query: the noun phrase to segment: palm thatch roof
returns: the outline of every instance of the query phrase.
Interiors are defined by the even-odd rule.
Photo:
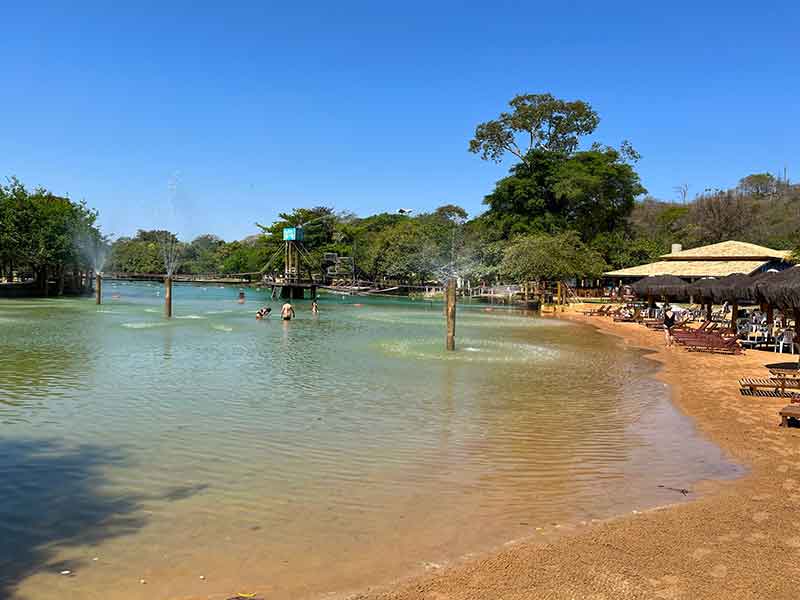
[[[757,277],[744,274],[733,274],[718,280],[713,284],[709,285],[710,297],[715,303],[731,302],[732,303],[752,303],[757,301],[753,284]]]
[[[632,288],[635,293],[640,296],[660,296],[681,297],[686,295],[687,284],[684,280],[672,275],[661,275],[646,277],[633,284]]]
[[[661,275],[673,275],[684,278],[723,277],[736,273],[757,273],[771,263],[777,263],[790,260],[791,251],[777,250],[753,244],[732,240],[662,255],[661,260],[646,264],[607,272],[605,275],[611,277],[643,277]]]
[[[754,273],[766,265],[768,261],[761,260],[663,260],[642,265],[610,271],[604,274],[609,277],[641,277],[667,275],[690,278],[709,277],[724,277],[734,273]]]
[[[763,262],[774,259],[788,260],[791,256],[791,251],[776,250],[751,243],[731,240],[666,254],[660,257],[669,260],[757,260]]]
[[[776,307],[785,308],[800,309],[800,267],[795,267],[776,273],[761,277],[755,286],[757,295],[762,299]]]
[[[719,279],[711,277],[707,277],[696,281],[688,285],[686,290],[688,295],[698,297],[710,301],[713,299],[713,288],[719,284]]]

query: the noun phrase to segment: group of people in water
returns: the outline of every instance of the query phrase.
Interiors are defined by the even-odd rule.
[[[281,308],[280,313],[281,320],[289,321],[296,316],[295,309],[288,299]],[[262,320],[268,318],[272,312],[272,308],[268,306],[264,306],[256,312],[256,320]],[[319,314],[319,308],[317,300],[313,298],[311,305],[311,312],[315,315]],[[237,302],[240,304],[245,304],[245,294],[243,290],[240,290]]]
[[[295,310],[291,302],[287,300],[281,308],[280,313],[281,320],[289,321],[296,316]],[[265,306],[257,311],[256,316],[256,320],[261,320],[269,317],[272,311],[271,307]],[[311,306],[311,312],[315,315],[319,313],[319,307],[316,299],[313,299]]]

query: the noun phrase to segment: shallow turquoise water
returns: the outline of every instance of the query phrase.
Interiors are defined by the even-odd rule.
[[[319,317],[312,316],[307,302],[298,302],[296,321],[255,321],[254,312],[269,299],[266,294],[248,289],[246,305],[236,304],[237,288],[175,286],[173,320],[162,318],[161,285],[106,283],[103,307],[88,299],[0,301],[0,590],[23,597],[167,598],[198,585],[200,571],[223,592],[238,583],[268,581],[271,591],[293,597],[356,586],[457,556],[554,523],[574,523],[679,499],[659,485],[690,487],[696,480],[738,472],[671,407],[665,386],[652,378],[656,367],[642,355],[585,326],[478,306],[459,307],[457,353],[443,352],[443,315],[439,303],[323,297]],[[134,584],[147,574],[147,591]]]

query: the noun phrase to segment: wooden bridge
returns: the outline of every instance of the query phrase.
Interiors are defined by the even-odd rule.
[[[195,274],[176,274],[172,275],[173,282],[184,282],[214,284],[243,284],[262,283],[262,273],[258,272],[246,273],[222,274],[217,273]],[[104,272],[102,276],[104,280],[154,281],[164,281],[167,276],[165,273],[142,273],[120,272]]]

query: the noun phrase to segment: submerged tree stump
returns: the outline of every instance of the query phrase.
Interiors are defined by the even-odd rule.
[[[165,317],[170,318],[172,317],[172,277],[166,277],[164,281],[165,289]]]
[[[451,351],[455,350],[455,332],[456,310],[456,280],[452,278],[448,280],[445,294],[446,334],[446,350]]]

